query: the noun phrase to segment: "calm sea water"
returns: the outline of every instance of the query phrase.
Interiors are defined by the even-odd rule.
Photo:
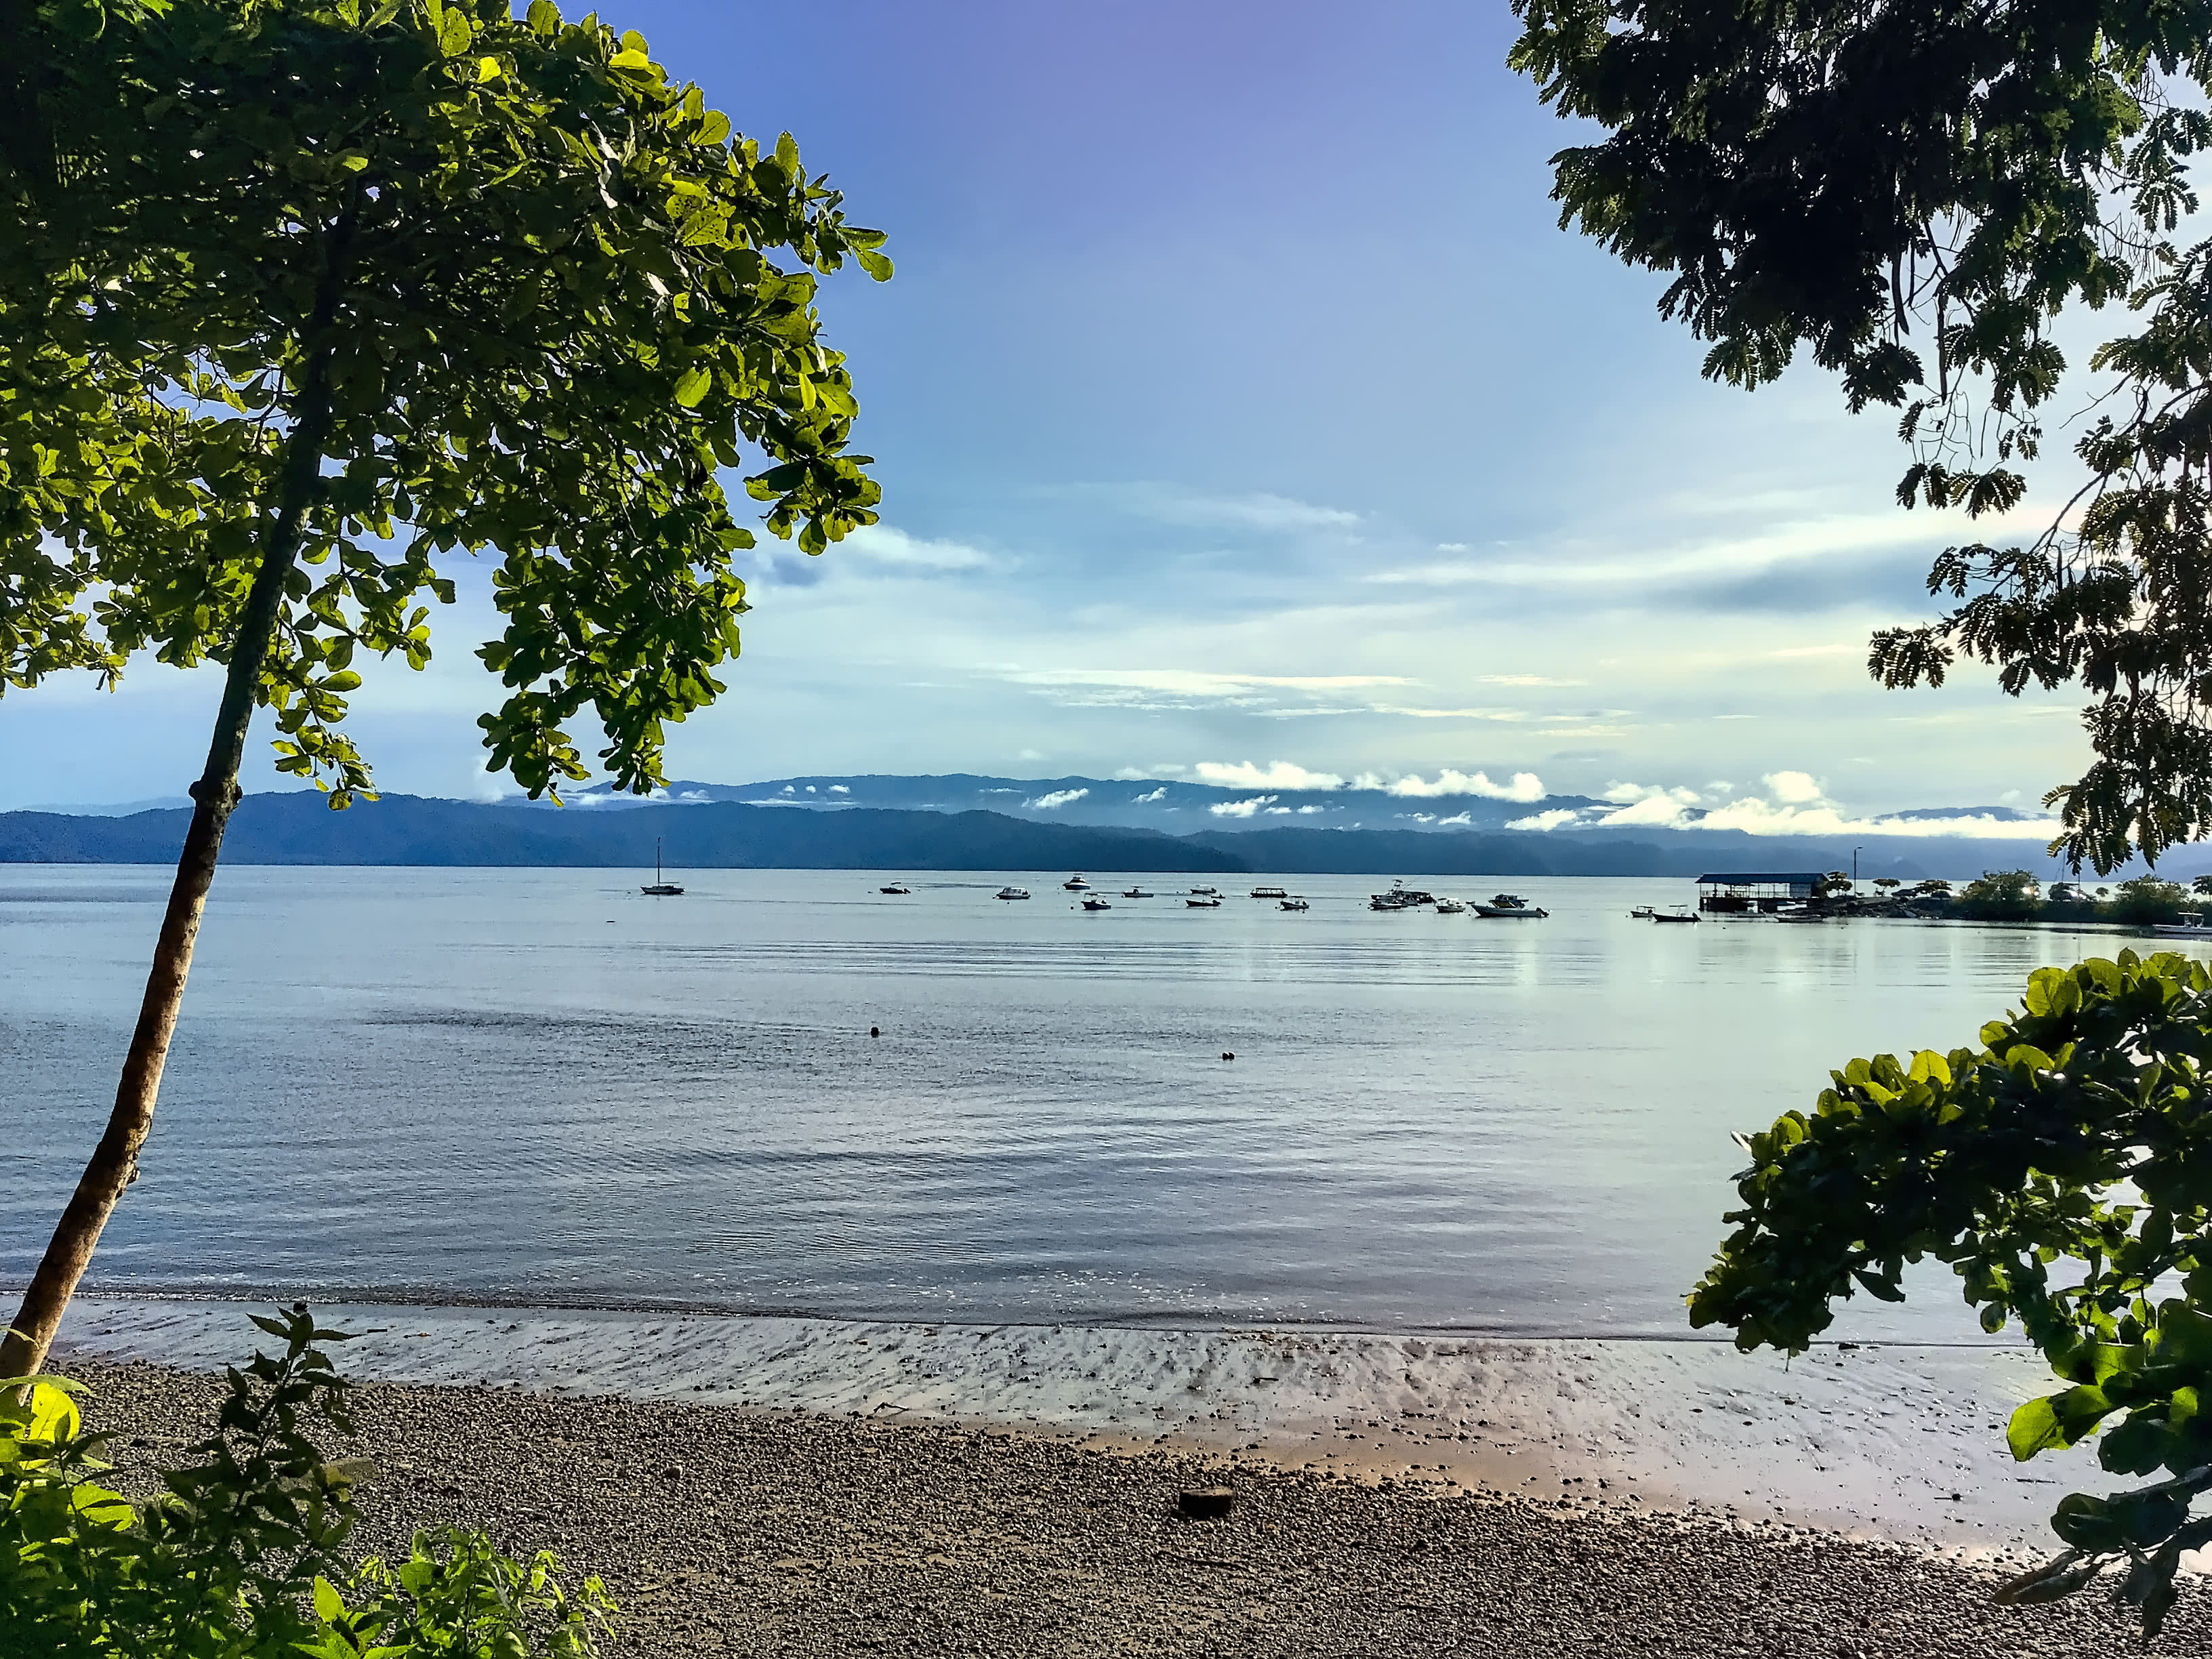
[[[957,1321],[1329,1322],[1364,1328],[1668,1334],[1685,1329],[1680,1300],[1718,1241],[1741,1155],[1728,1136],[1812,1100],[1830,1066],[1862,1052],[1954,1046],[2010,1004],[2033,966],[2118,949],[2112,936],[1891,923],[1653,927],[1626,910],[1694,897],[1687,882],[1516,878],[1552,918],[1528,924],[1367,910],[1360,878],[1291,878],[1310,913],[1233,896],[1216,912],[1182,905],[1190,877],[1142,877],[1158,897],[1084,914],[1050,873],[909,877],[911,897],[884,897],[868,872],[687,872],[684,898],[644,899],[629,872],[234,868],[219,879],[143,1171],[104,1240],[94,1282],[114,1288],[649,1304]],[[167,876],[152,868],[0,866],[0,1281],[22,1281],[106,1113]],[[1867,1334],[1966,1338],[1973,1328],[1941,1280],[1904,1310],[1853,1316]],[[1454,877],[1415,884],[1480,896],[1501,884]],[[1001,879],[1030,886],[1030,903],[994,902]]]

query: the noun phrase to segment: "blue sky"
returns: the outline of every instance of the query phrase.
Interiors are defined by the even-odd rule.
[[[1654,790],[1857,812],[2036,799],[2087,756],[2067,702],[2007,700],[1971,671],[1942,693],[1883,694],[1863,676],[1867,632],[1924,612],[1919,575],[1959,526],[1889,505],[1901,458],[1885,416],[1851,420],[1816,370],[1750,396],[1701,382],[1697,344],[1654,312],[1660,283],[1556,227],[1546,158],[1573,136],[1504,67],[1510,12],[1428,0],[1343,9],[1290,0],[1096,6],[812,0],[805,6],[654,0],[607,9],[752,133],[794,132],[810,166],[846,189],[854,217],[890,233],[895,283],[833,282],[823,301],[834,343],[848,351],[885,495],[884,526],[811,562],[778,549],[757,562],[745,651],[724,703],[674,733],[671,775],[730,781],[808,772],[1158,773],[1254,762],[1335,774],[1533,773],[1554,791]],[[211,678],[146,666],[116,696],[60,683],[0,702],[1,806],[175,794],[197,768],[216,691]],[[484,794],[475,717],[495,690],[471,653],[490,629],[483,574],[465,568],[430,672],[371,672],[355,727],[389,789]]]

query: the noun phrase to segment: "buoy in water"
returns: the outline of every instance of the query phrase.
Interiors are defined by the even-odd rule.
[[[1223,1051],[1221,1054],[1222,1060],[1226,1061],[1233,1060],[1235,1057],[1234,1053],[1228,1051]]]
[[[870,1035],[872,1038],[880,1037],[880,1030],[878,1027],[872,1026],[870,1031]]]

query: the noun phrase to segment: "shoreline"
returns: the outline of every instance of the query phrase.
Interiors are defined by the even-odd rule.
[[[2043,1552],[2056,1498],[2104,1479],[2084,1449],[2017,1466],[2004,1449],[2001,1424],[2013,1405],[2048,1386],[2033,1352],[1999,1346],[1826,1343],[1792,1363],[1706,1340],[1448,1337],[1292,1328],[1196,1330],[1083,1326],[992,1326],[386,1304],[317,1304],[319,1320],[362,1334],[334,1356],[355,1381],[701,1406],[1045,1437],[1127,1453],[1159,1450],[1238,1466],[1476,1495],[1561,1494],[1645,1510],[1812,1527],[1982,1560]],[[56,1352],[66,1363],[143,1361],[202,1372],[244,1358],[258,1338],[242,1304],[87,1295],[72,1308]]]
[[[483,1527],[511,1553],[556,1547],[572,1578],[599,1573],[623,1609],[607,1659],[890,1652],[922,1656],[1257,1655],[1270,1659],[1474,1653],[1490,1659],[1564,1659],[1595,1651],[1679,1656],[1827,1655],[1904,1659],[2051,1659],[2134,1649],[2131,1626],[2106,1595],[2025,1608],[1993,1606],[1990,1565],[1783,1522],[1645,1511],[1607,1494],[1537,1496],[1358,1478],[1158,1445],[1107,1447],[1070,1431],[1051,1431],[487,1386],[368,1381],[354,1393],[361,1445],[381,1471],[365,1495],[361,1547],[389,1554],[415,1528],[449,1522]],[[155,1466],[205,1432],[224,1390],[218,1376],[147,1363],[94,1360],[75,1351],[66,1368],[88,1383],[88,1425],[118,1431],[115,1485],[143,1494]],[[2210,1610],[2186,1589],[2164,1642],[2185,1651],[2212,1638]],[[1179,1490],[1218,1483],[1236,1493],[1226,1520],[1185,1521],[1176,1514]]]

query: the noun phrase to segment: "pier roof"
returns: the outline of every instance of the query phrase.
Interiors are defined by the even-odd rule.
[[[1698,876],[1696,880],[1702,884],[1747,885],[1760,884],[1782,884],[1805,885],[1826,881],[1826,874],[1821,872],[1787,872],[1710,873]]]

